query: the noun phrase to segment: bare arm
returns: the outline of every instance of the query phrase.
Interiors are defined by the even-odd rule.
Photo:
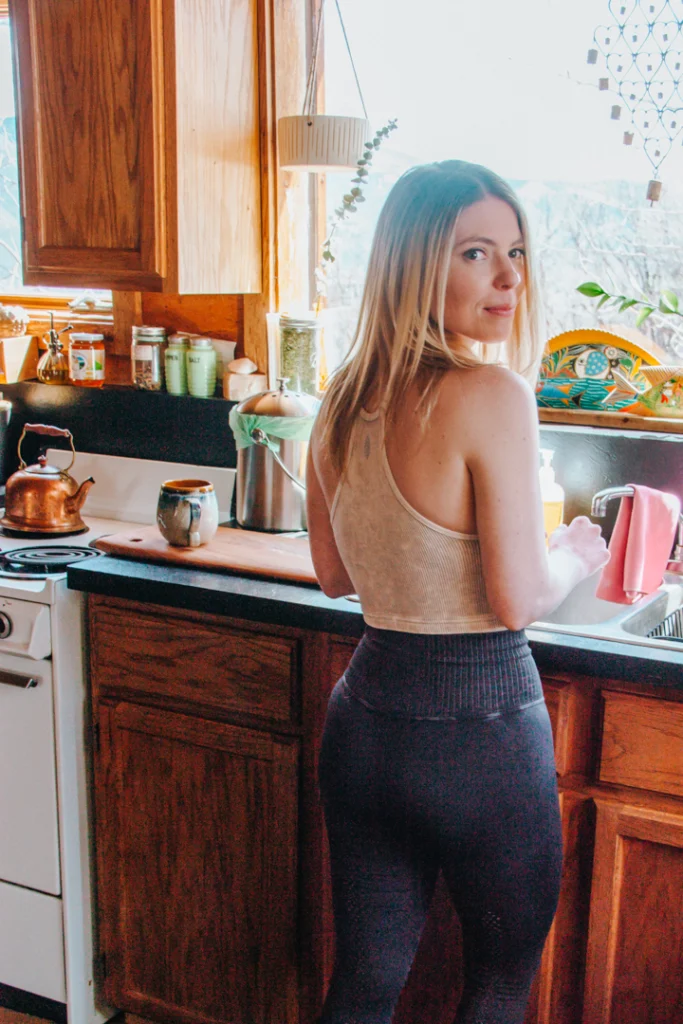
[[[466,462],[473,481],[477,523],[486,591],[492,610],[509,629],[521,629],[554,609],[581,580],[606,563],[609,557],[598,527],[584,517],[577,518],[556,537],[549,553],[545,546],[539,475],[539,445],[537,408],[532,390],[521,377],[500,367],[487,367],[468,376],[466,446]]]
[[[355,589],[343,564],[336,545],[330,519],[328,507],[315,464],[313,456],[313,440],[308,451],[306,473],[307,498],[306,503],[309,538],[314,569],[322,590],[329,597],[338,597],[354,593]]]

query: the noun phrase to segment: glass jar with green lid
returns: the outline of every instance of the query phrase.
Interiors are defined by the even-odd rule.
[[[162,389],[164,377],[164,367],[162,354],[166,339],[166,330],[162,327],[141,325],[133,327],[132,332],[131,364],[132,370],[132,381],[135,387],[143,390],[158,391]]]
[[[189,394],[195,397],[207,398],[214,395],[216,384],[216,352],[209,338],[190,338],[190,347],[186,353],[187,376],[187,383]]]
[[[184,395],[188,394],[186,356],[188,349],[189,339],[183,335],[176,334],[169,337],[168,344],[165,354],[165,373],[166,389],[168,393],[176,395]]]

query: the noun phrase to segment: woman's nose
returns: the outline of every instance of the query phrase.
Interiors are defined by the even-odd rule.
[[[522,276],[518,269],[510,260],[506,260],[499,268],[496,283],[498,287],[505,289],[509,289],[518,287],[522,280]]]

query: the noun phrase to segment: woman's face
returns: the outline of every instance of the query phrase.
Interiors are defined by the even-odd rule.
[[[444,325],[447,334],[471,341],[486,343],[500,343],[509,339],[515,311],[525,286],[524,245],[516,213],[505,201],[493,196],[487,197],[462,210],[458,220],[446,291]]]

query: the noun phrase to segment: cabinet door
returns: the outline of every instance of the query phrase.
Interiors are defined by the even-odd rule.
[[[586,974],[583,1024],[680,1024],[683,1016],[683,816],[604,801],[597,799],[597,825]]]
[[[563,872],[557,911],[544,948],[541,964],[531,992],[524,1024],[582,1024],[583,989],[589,909],[595,814],[593,800],[579,793],[562,791],[559,798],[562,823],[563,851]]]
[[[161,0],[10,0],[10,13],[15,43],[15,76],[23,225],[24,282],[28,285],[131,287],[149,291],[160,290],[165,273],[164,102],[161,73]]]
[[[96,756],[96,837],[101,944],[105,955],[105,997],[110,1004],[141,1016],[166,1022],[241,1024],[293,1024],[298,1018],[296,932],[297,814],[298,742],[248,729],[123,702],[99,707],[99,752]]]

